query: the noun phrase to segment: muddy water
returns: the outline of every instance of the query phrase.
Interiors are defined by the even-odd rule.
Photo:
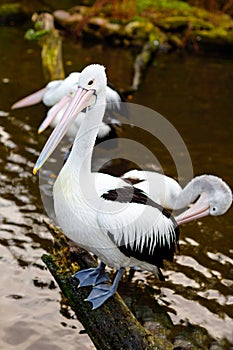
[[[90,349],[94,348],[87,336],[77,332],[83,328],[75,319],[72,311],[64,309],[61,295],[52,278],[41,261],[41,255],[51,249],[52,241],[41,221],[46,217],[40,197],[38,178],[32,175],[32,167],[49,133],[38,137],[36,133],[37,128],[46,111],[45,107],[40,105],[17,111],[10,111],[10,105],[18,99],[43,86],[39,49],[35,43],[29,43],[23,40],[24,29],[0,28],[0,111],[10,112],[8,118],[1,112],[0,123],[0,168],[1,172],[0,221],[0,262],[1,284],[0,348],[22,350],[39,349]],[[219,175],[232,186],[232,115],[233,67],[232,58],[228,57],[184,55],[160,55],[150,68],[139,91],[133,98],[133,102],[155,109],[170,121],[179,132],[188,147],[193,164],[194,174],[210,173]],[[174,264],[169,264],[164,272],[168,279],[158,291],[154,277],[147,274],[143,277],[151,286],[155,286],[157,299],[161,305],[166,305],[174,322],[178,323],[184,320],[204,326],[212,335],[221,339],[225,337],[233,343],[233,280],[232,209],[226,215],[218,217],[209,217],[183,226],[181,232],[181,252],[176,258]],[[67,40],[64,44],[64,57],[67,72],[79,70],[85,65],[94,61],[106,64],[109,80],[118,88],[127,88],[131,80],[133,60],[132,55],[128,50],[105,48],[100,45],[91,45],[85,47]],[[162,146],[148,144],[153,150],[168,175],[177,176],[174,165]],[[144,135],[137,132],[137,139],[145,144]],[[132,132],[126,128],[125,137]],[[144,166],[149,166],[145,159]],[[121,290],[128,287],[123,285]]]

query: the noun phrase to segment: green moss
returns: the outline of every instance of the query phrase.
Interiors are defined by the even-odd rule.
[[[27,40],[33,40],[37,41],[43,36],[47,34],[48,34],[48,30],[44,30],[36,31],[33,29],[28,29],[25,34],[24,37]]]
[[[5,16],[11,14],[17,14],[23,12],[22,6],[20,4],[16,3],[13,3],[9,4],[4,4],[0,5],[0,14],[1,16]]]
[[[158,27],[154,27],[153,31],[149,34],[149,42],[150,42],[155,44],[156,42],[160,45],[166,42],[167,41],[167,37],[166,34],[161,31]]]
[[[155,0],[157,1],[151,0],[136,0],[137,8],[138,11],[141,12],[149,9],[150,8],[152,10],[165,9],[169,9],[188,10],[192,8],[192,7],[185,2],[177,0]]]
[[[168,34],[168,39],[170,43],[174,46],[178,48],[183,48],[185,44],[183,41],[181,36],[173,34],[169,35]]]
[[[125,28],[126,32],[128,32],[130,34],[140,34],[140,32],[148,33],[152,31],[153,27],[153,24],[149,22],[141,21],[131,21]]]
[[[218,27],[211,30],[200,30],[196,32],[196,34],[202,37],[210,39],[220,39],[224,41],[232,44],[233,42],[233,32],[230,32],[225,29],[221,27]]]
[[[232,34],[233,23],[231,17],[227,15],[219,13],[212,13],[197,7],[188,5],[185,1],[173,0],[131,0],[128,2],[125,0],[120,3],[120,6],[116,7],[111,2],[102,7],[100,12],[95,14],[98,21],[95,29],[90,25],[86,25],[84,29],[86,35],[97,38],[100,40],[107,37],[112,37],[115,43],[127,46],[132,45],[144,45],[148,40],[151,44],[156,41],[160,44],[172,44],[172,47],[185,47],[188,42],[194,43],[197,35],[203,37],[216,38],[218,42],[222,39],[225,41],[232,42]],[[69,27],[69,21],[67,24],[61,23],[63,25]],[[89,22],[93,25],[93,19]],[[75,10],[80,12],[82,10]]]
[[[109,22],[113,24],[121,24],[121,20],[120,19],[112,18],[112,20],[111,18]]]
[[[154,21],[156,25],[157,25],[162,28],[168,30],[179,30],[179,28],[188,27],[186,26],[191,25],[193,29],[199,28],[206,29],[213,29],[214,25],[211,23],[202,19],[194,17],[195,16],[174,16],[170,17],[165,17],[159,18]]]
[[[21,4],[17,3],[13,3],[9,4],[0,4],[0,25],[5,25],[20,24],[24,22],[28,19],[28,16]]]
[[[159,19],[155,20],[155,24],[162,28],[167,30],[170,29],[178,29],[182,27],[186,27],[188,25],[188,21],[187,17],[178,16],[175,16],[171,17],[167,17],[157,18]]]

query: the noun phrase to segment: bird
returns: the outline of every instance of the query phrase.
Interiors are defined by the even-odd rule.
[[[177,198],[181,194],[182,189],[179,183],[169,176],[166,176],[165,174],[154,171],[146,170],[132,169],[121,175],[121,178],[147,193],[147,195],[150,191],[150,196],[154,201],[168,209],[173,209],[174,204]]]
[[[51,107],[47,113],[45,118],[37,130],[40,135],[48,126],[52,126],[53,128],[57,125],[69,103],[78,85],[80,72],[72,72],[63,80],[55,80],[48,83],[45,87],[18,101],[11,106],[11,109],[17,109],[33,105],[42,102],[48,107]],[[121,94],[111,86],[107,85],[107,90],[106,99],[107,103],[104,121],[101,122],[96,142],[98,144],[108,139],[111,139],[117,137],[117,130],[121,128],[121,122],[113,115],[114,111],[122,112],[125,116],[126,114],[122,103],[124,100]],[[74,138],[83,118],[83,113],[80,113],[78,118],[74,122],[67,132],[67,137]]]
[[[97,138],[97,143],[102,142],[106,139],[113,138],[117,136],[116,129],[121,127],[121,122],[114,116],[112,112],[121,110],[123,101],[119,94],[114,90],[107,85],[106,102],[106,108],[104,118],[104,123],[103,120],[100,124],[98,133]],[[57,102],[50,108],[45,118],[40,126],[39,125],[38,132],[39,134],[43,132],[50,124],[53,128],[57,125],[69,104],[78,86],[76,80],[76,83],[70,86],[68,92]],[[85,112],[80,112],[78,116],[74,121],[66,133],[68,137],[73,138],[75,137],[78,129],[85,115]]]
[[[191,205],[190,211],[186,211],[181,221],[182,213],[175,219],[178,220],[180,225],[191,220],[194,220],[209,215],[214,216],[223,215],[228,210],[232,203],[232,192],[229,186],[220,177],[213,175],[205,174],[194,177],[183,189],[179,183],[169,176],[157,172],[134,169],[123,174],[122,178],[147,194],[153,200],[167,209],[174,210],[181,210]],[[197,204],[191,204],[197,200],[198,198]]]
[[[69,157],[60,172],[54,184],[53,190],[54,206],[57,222],[66,236],[83,248],[99,257],[100,262],[97,267],[76,272],[74,276],[79,280],[79,286],[92,286],[92,289],[86,300],[91,302],[93,309],[100,307],[116,292],[120,280],[127,267],[135,267],[152,272],[160,279],[165,280],[161,270],[164,260],[172,261],[175,253],[179,246],[179,220],[175,220],[171,213],[155,202],[144,192],[128,183],[122,178],[103,173],[95,173],[91,171],[91,159],[96,136],[105,111],[107,78],[103,65],[93,64],[84,68],[79,77],[79,86],[61,120],[48,139],[33,169],[34,175],[40,169],[55,149],[78,114],[85,109],[85,116],[78,131]],[[109,278],[105,271],[106,265],[116,269],[117,273],[112,284],[108,284]]]
[[[47,107],[51,107],[61,100],[61,98],[69,92],[71,86],[77,83],[79,78],[80,74],[79,72],[72,72],[64,79],[50,81],[46,86],[16,102],[11,106],[11,109],[16,109],[34,105],[41,102]]]

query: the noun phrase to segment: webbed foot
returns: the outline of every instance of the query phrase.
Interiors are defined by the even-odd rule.
[[[119,282],[124,272],[124,268],[120,268],[118,271],[113,283],[113,285],[111,285],[104,283],[99,284],[94,287],[89,295],[86,300],[86,301],[90,301],[92,303],[93,309],[97,309],[99,307],[112,296],[113,296],[116,291],[118,287]]]
[[[79,287],[90,286],[94,286],[100,283],[106,282],[110,282],[110,279],[107,273],[105,273],[105,264],[102,263],[102,262],[95,268],[91,268],[83,270],[81,270],[75,273],[74,276],[76,278],[79,280]]]
[[[116,292],[114,290],[112,285],[108,285],[108,284],[103,283],[98,285],[97,285],[93,288],[91,292],[85,301],[89,301],[91,302],[93,307],[92,309],[95,309],[99,307]]]

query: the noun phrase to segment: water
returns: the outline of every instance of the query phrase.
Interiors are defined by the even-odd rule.
[[[50,131],[38,137],[36,131],[46,111],[45,107],[40,105],[17,111],[10,111],[10,104],[44,85],[40,63],[40,52],[36,43],[27,42],[23,40],[24,28],[1,28],[0,32],[0,111],[9,112],[8,118],[0,112],[0,168],[1,172],[0,203],[0,257],[1,287],[0,348],[22,350],[39,349],[90,349],[94,348],[87,336],[77,332],[83,328],[76,320],[71,310],[66,310],[60,292],[41,260],[41,255],[52,248],[52,240],[42,223],[45,216],[38,187],[38,178],[32,175],[32,168],[40,151]],[[160,55],[149,69],[140,89],[132,101],[156,110],[169,120],[179,132],[185,142],[190,153],[193,164],[194,174],[210,173],[220,176],[232,187],[232,117],[233,65],[231,57],[192,55],[185,54]],[[232,209],[226,215],[218,217],[209,217],[183,226],[181,230],[181,251],[173,264],[168,264],[164,273],[169,279],[161,287],[158,294],[155,277],[144,274],[144,280],[156,289],[156,297],[160,304],[169,308],[170,315],[175,323],[187,319],[192,323],[202,325],[214,336],[220,339],[225,337],[233,343],[233,292],[233,282]],[[77,70],[94,61],[103,63],[107,68],[109,79],[117,88],[127,89],[131,81],[133,69],[133,55],[129,50],[115,49],[92,44],[87,47],[66,40],[64,44],[64,60],[67,74],[71,71]],[[161,147],[148,137],[146,145],[153,150],[168,175],[176,176],[176,170],[169,154]],[[139,131],[135,136],[140,143],[145,143],[145,135]],[[133,131],[126,128],[124,136],[130,135]],[[136,275],[135,279],[142,278],[142,275]],[[148,166],[146,158],[143,165]]]

